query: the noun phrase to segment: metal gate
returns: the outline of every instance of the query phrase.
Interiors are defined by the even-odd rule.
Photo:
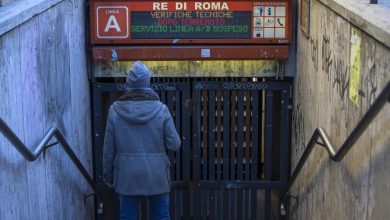
[[[288,145],[290,134],[289,122],[290,118],[289,106],[290,96],[290,83],[281,81],[257,81],[249,78],[229,79],[213,78],[201,79],[153,78],[153,88],[160,96],[162,102],[166,103],[172,115],[178,131],[182,139],[182,146],[179,152],[169,152],[173,185],[170,197],[171,219],[277,219],[281,218],[277,209],[279,202],[278,192],[283,190],[286,185],[288,170]],[[105,192],[105,214],[104,219],[115,219],[118,212],[118,202],[115,194],[104,186],[102,179],[102,150],[105,124],[108,108],[125,90],[125,84],[111,83],[95,83],[93,87],[94,125],[95,143],[94,142],[95,174],[96,181]],[[141,203],[140,219],[147,219],[147,203],[144,199]]]

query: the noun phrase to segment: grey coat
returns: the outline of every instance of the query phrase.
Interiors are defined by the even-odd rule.
[[[128,101],[117,101],[110,107],[109,112],[106,129],[103,152],[104,156],[103,161],[104,179],[106,183],[113,184],[117,193],[125,195],[155,195],[170,192],[170,187],[169,160],[165,150],[169,149],[175,151],[179,149],[181,142],[168,109],[164,104],[157,100],[130,100]]]

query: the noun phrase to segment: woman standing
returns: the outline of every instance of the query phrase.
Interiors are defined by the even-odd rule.
[[[168,149],[176,151],[180,148],[181,142],[173,122],[172,117],[166,105],[160,102],[158,95],[150,88],[150,72],[146,66],[142,62],[136,61],[128,71],[128,75],[126,80],[128,91],[110,107],[107,121],[103,153],[104,179],[107,185],[111,187],[115,187],[115,191],[119,194],[120,202],[120,220],[134,220],[138,219],[138,213],[139,201],[141,197],[148,197],[150,210],[150,215],[153,220],[164,220],[169,219],[169,193],[171,185],[169,170],[170,163],[166,151]]]

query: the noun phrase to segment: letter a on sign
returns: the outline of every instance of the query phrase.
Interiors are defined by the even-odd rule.
[[[121,32],[121,30],[116,19],[114,15],[110,15],[109,19],[105,28],[104,32],[108,32],[110,30],[108,29],[114,28],[117,32]]]
[[[129,35],[129,14],[127,6],[98,6],[96,9],[96,37],[100,39],[110,39],[127,38]]]

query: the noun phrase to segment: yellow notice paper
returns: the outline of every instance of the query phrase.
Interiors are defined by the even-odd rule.
[[[357,29],[353,28],[351,28],[351,37],[350,58],[350,70],[349,91],[349,97],[352,102],[356,105],[358,106],[359,104],[359,96],[358,92],[359,92],[361,68],[361,38],[359,34]]]

